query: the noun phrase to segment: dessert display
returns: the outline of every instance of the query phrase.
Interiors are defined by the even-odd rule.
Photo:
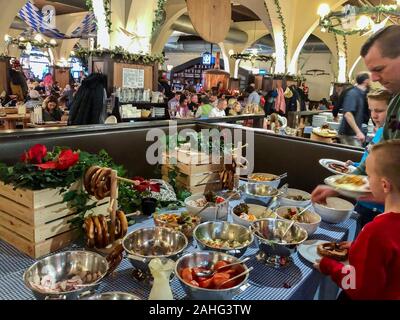
[[[324,257],[328,257],[339,261],[343,261],[347,260],[348,256],[348,249],[342,248],[341,247],[339,243],[331,242],[320,244],[317,246],[317,250],[318,254]]]

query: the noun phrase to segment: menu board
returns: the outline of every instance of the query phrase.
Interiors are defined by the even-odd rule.
[[[144,87],[144,71],[143,69],[139,69],[123,68],[123,86],[124,88],[128,88],[143,89]]]

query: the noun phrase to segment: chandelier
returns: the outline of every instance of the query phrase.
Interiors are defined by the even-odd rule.
[[[349,35],[365,35],[376,32],[383,28],[389,19],[397,21],[400,17],[400,0],[396,0],[396,4],[390,5],[385,5],[381,3],[379,5],[371,6],[367,5],[359,7],[357,6],[347,5],[340,11],[332,12],[328,4],[321,4],[318,9],[317,13],[320,17],[319,24],[322,32],[329,32],[344,36]]]

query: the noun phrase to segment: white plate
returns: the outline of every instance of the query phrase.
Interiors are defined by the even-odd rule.
[[[336,180],[340,178],[343,178],[343,175],[337,175],[326,178],[324,181],[325,183],[326,184],[334,188],[340,194],[344,196],[357,199],[368,195],[371,193],[369,185],[368,177],[364,176],[359,176],[364,179],[364,185],[359,187],[351,185],[352,184],[338,184],[337,185]]]
[[[344,162],[332,159],[320,159],[319,162],[321,165],[329,171],[333,173],[341,175],[345,175],[352,174],[357,168],[353,166],[348,166],[349,170],[349,172],[347,173],[342,173],[333,169],[328,166],[331,164],[336,164],[344,166],[346,166],[346,163]]]
[[[302,257],[308,261],[313,264],[315,263],[317,259],[322,259],[322,256],[318,254],[317,249],[318,245],[321,244],[329,242],[330,241],[320,240],[308,240],[299,245],[298,248],[298,252]],[[341,263],[348,265],[349,261],[347,260]]]

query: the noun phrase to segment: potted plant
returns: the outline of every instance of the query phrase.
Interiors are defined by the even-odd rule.
[[[157,199],[153,197],[153,192],[158,193],[160,192],[160,184],[149,180],[146,180],[142,177],[136,177],[131,180],[135,180],[135,185],[132,187],[139,193],[142,200],[142,210],[143,214],[149,216],[153,214],[156,210],[157,204]]]

